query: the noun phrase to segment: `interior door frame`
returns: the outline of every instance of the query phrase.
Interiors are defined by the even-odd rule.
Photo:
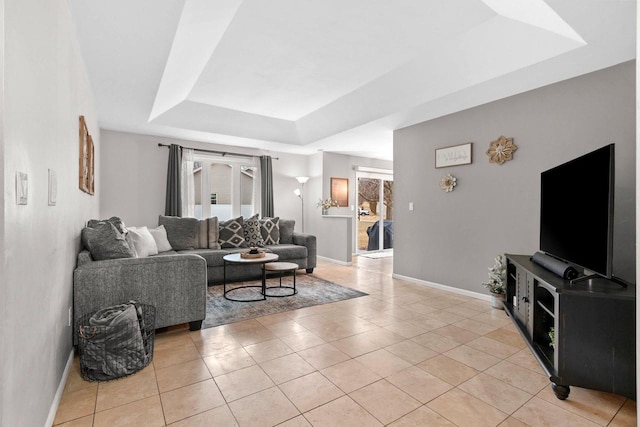
[[[386,211],[386,204],[384,201],[384,181],[393,181],[393,170],[359,167],[356,168],[355,187],[355,204],[356,208],[354,211],[353,241],[356,254],[380,252],[385,251],[393,251],[393,248],[388,249],[384,249],[384,220],[382,212]],[[380,213],[378,221],[380,222],[379,227],[379,235],[378,250],[371,251],[358,249],[358,229],[359,213],[358,194],[360,178],[376,179],[380,181],[379,190],[379,206],[378,210]]]

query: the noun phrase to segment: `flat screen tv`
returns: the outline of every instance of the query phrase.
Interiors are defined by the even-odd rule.
[[[540,250],[552,256],[607,278],[612,279],[613,212],[614,208],[614,144],[613,143],[541,173],[541,210],[540,233]]]

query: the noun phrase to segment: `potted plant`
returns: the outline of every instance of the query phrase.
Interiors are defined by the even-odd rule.
[[[494,260],[495,262],[493,266],[489,268],[489,281],[483,283],[481,284],[491,292],[491,303],[493,308],[504,309],[503,304],[506,297],[506,268],[502,259],[502,255],[498,255]]]
[[[317,202],[317,207],[322,207],[322,215],[326,215],[328,213],[328,209],[331,207],[337,207],[339,203],[335,200],[331,200],[330,198],[325,198],[327,199],[320,199],[318,203]]]

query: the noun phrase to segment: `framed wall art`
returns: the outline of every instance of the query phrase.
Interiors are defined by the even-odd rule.
[[[435,149],[435,168],[440,168],[460,165],[471,164],[472,162],[472,144],[470,141],[469,143]]]
[[[338,207],[349,207],[349,197],[348,178],[335,178],[331,177],[331,200],[336,201]]]
[[[89,179],[88,177],[89,185],[89,194],[93,195],[95,191],[95,149],[91,135],[88,135],[89,147]]]
[[[88,131],[84,117],[80,115],[79,120],[79,186],[80,190],[92,195],[94,194],[94,186],[95,178],[94,174],[95,168],[95,152],[92,139]]]

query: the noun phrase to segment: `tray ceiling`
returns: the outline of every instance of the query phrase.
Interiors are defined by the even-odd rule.
[[[79,41],[87,67],[102,128],[286,152],[309,154],[321,150],[388,159],[391,155],[393,130],[596,70],[635,58],[635,0],[450,0],[443,2],[412,0],[325,0],[321,1],[281,0],[112,0],[107,2],[71,0]]]

